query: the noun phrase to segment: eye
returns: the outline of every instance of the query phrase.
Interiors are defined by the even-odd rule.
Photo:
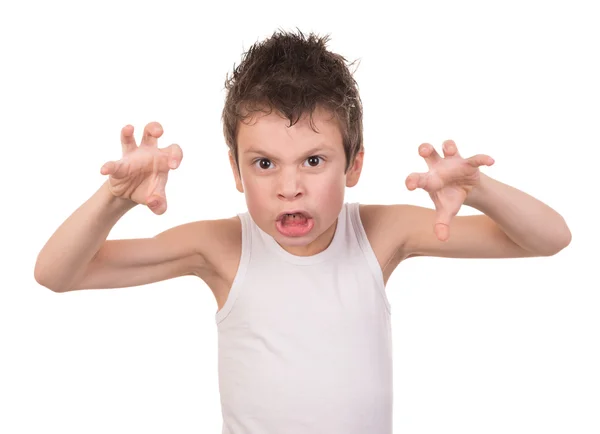
[[[306,161],[310,163],[308,164],[312,167],[318,167],[319,165],[319,160],[323,160],[323,158],[319,156],[310,156]]]
[[[259,168],[263,170],[268,170],[271,166],[272,164],[270,160],[266,158],[262,158],[255,160],[252,165],[256,165],[256,163],[259,163]]]

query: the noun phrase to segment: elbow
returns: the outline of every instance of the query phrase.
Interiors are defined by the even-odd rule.
[[[66,292],[58,286],[53,284],[40,272],[40,268],[36,266],[34,270],[34,278],[37,283],[42,286],[52,291],[52,292],[59,293]]]
[[[552,256],[557,254],[564,249],[570,245],[572,239],[572,235],[568,227],[565,226],[564,230],[556,234],[553,238],[553,242],[549,249],[544,252],[542,256]]]
[[[556,253],[560,252],[562,250],[568,246],[569,246],[572,240],[572,234],[566,223],[564,223],[564,227],[562,231],[561,230],[561,235],[557,237],[559,247]]]
[[[52,292],[59,293],[64,291],[61,291],[56,287],[46,282],[48,281],[41,279],[36,276],[35,275],[35,279],[37,283],[41,286],[46,288],[52,291]]]
[[[37,283],[42,286],[53,291],[53,292],[57,292],[50,285],[49,287],[48,279],[45,272],[45,267],[42,265],[39,254],[34,267],[34,278]]]
[[[566,229],[564,239],[563,246],[561,249],[562,251],[562,248],[566,248],[569,244],[570,245],[572,238],[572,234],[568,227],[566,227]]]
[[[46,280],[41,271],[41,268],[40,268],[37,263],[34,269],[34,278],[37,283],[42,286],[52,290],[48,285],[46,282]]]

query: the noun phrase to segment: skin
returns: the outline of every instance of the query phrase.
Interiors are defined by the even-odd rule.
[[[238,217],[192,222],[169,229],[151,238],[107,240],[107,235],[119,218],[137,204],[147,205],[154,214],[162,214],[166,209],[165,185],[170,171],[180,166],[183,155],[177,144],[158,149],[158,140],[163,132],[162,126],[155,122],[146,125],[139,147],[135,141],[131,124],[122,129],[123,159],[106,163],[100,172],[110,177],[95,194],[80,207],[55,231],[38,256],[34,273],[39,283],[57,292],[85,289],[127,287],[150,283],[185,275],[201,277],[213,291],[220,309],[226,300],[239,263],[241,248],[241,224]],[[402,204],[388,205],[360,205],[360,218],[369,242],[377,258],[386,283],[399,262],[414,256],[432,256],[452,258],[509,258],[554,255],[570,244],[571,233],[563,217],[549,206],[524,192],[480,173],[479,166],[493,164],[491,157],[482,154],[463,159],[452,139],[442,143],[443,157],[428,143],[421,144],[418,151],[430,170],[423,173],[412,173],[405,179],[408,190],[423,190],[430,194],[435,209]],[[344,189],[358,183],[365,154],[359,153],[348,172],[343,173],[345,157],[339,128],[325,112],[316,111],[314,118],[318,133],[312,130],[306,118],[288,129],[286,120],[274,114],[264,115],[241,127],[239,134],[240,176],[230,155],[237,190],[245,194],[248,207],[257,224],[291,254],[314,255],[327,248],[333,237],[337,217],[344,201]],[[296,238],[284,237],[275,229],[275,216],[293,208],[305,209],[313,215],[316,225],[308,235]],[[480,215],[456,216],[463,204],[480,211]],[[316,144],[324,144],[329,148],[318,152],[310,151]],[[258,147],[270,155],[252,154],[251,148]],[[309,157],[323,156],[325,161]]]
[[[344,201],[345,188],[356,186],[362,169],[364,151],[358,154],[348,171],[344,173],[346,162],[341,132],[336,120],[326,110],[319,108],[312,114],[317,133],[310,127],[310,118],[306,115],[290,128],[288,120],[275,111],[268,114],[257,114],[248,121],[240,123],[238,135],[239,174],[233,156],[228,154],[237,190],[244,193],[249,213],[260,228],[275,239],[287,252],[299,256],[307,256],[316,254],[326,249],[331,242]],[[314,220],[314,228],[304,236],[295,237],[285,236],[277,230],[275,222],[279,213],[296,209],[308,211]],[[313,150],[319,146],[323,149]]]

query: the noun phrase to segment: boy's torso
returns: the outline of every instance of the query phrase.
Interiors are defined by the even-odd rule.
[[[200,278],[208,285],[215,297],[219,310],[224,306],[238,269],[241,255],[241,222],[237,216],[229,219],[215,220],[215,230],[212,235],[216,238],[210,241],[211,248],[205,254],[206,265],[199,274]],[[379,214],[383,208],[379,205],[361,205],[359,208],[360,216],[365,232],[383,273],[384,284],[386,283],[394,270],[403,258],[393,240],[386,231],[377,230],[381,224]]]

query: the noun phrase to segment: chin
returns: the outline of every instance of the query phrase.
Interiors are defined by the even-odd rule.
[[[292,247],[300,247],[307,246],[313,242],[319,236],[314,236],[314,234],[309,234],[305,236],[299,237],[288,237],[281,234],[275,230],[275,234],[272,235],[275,240],[281,245]]]

